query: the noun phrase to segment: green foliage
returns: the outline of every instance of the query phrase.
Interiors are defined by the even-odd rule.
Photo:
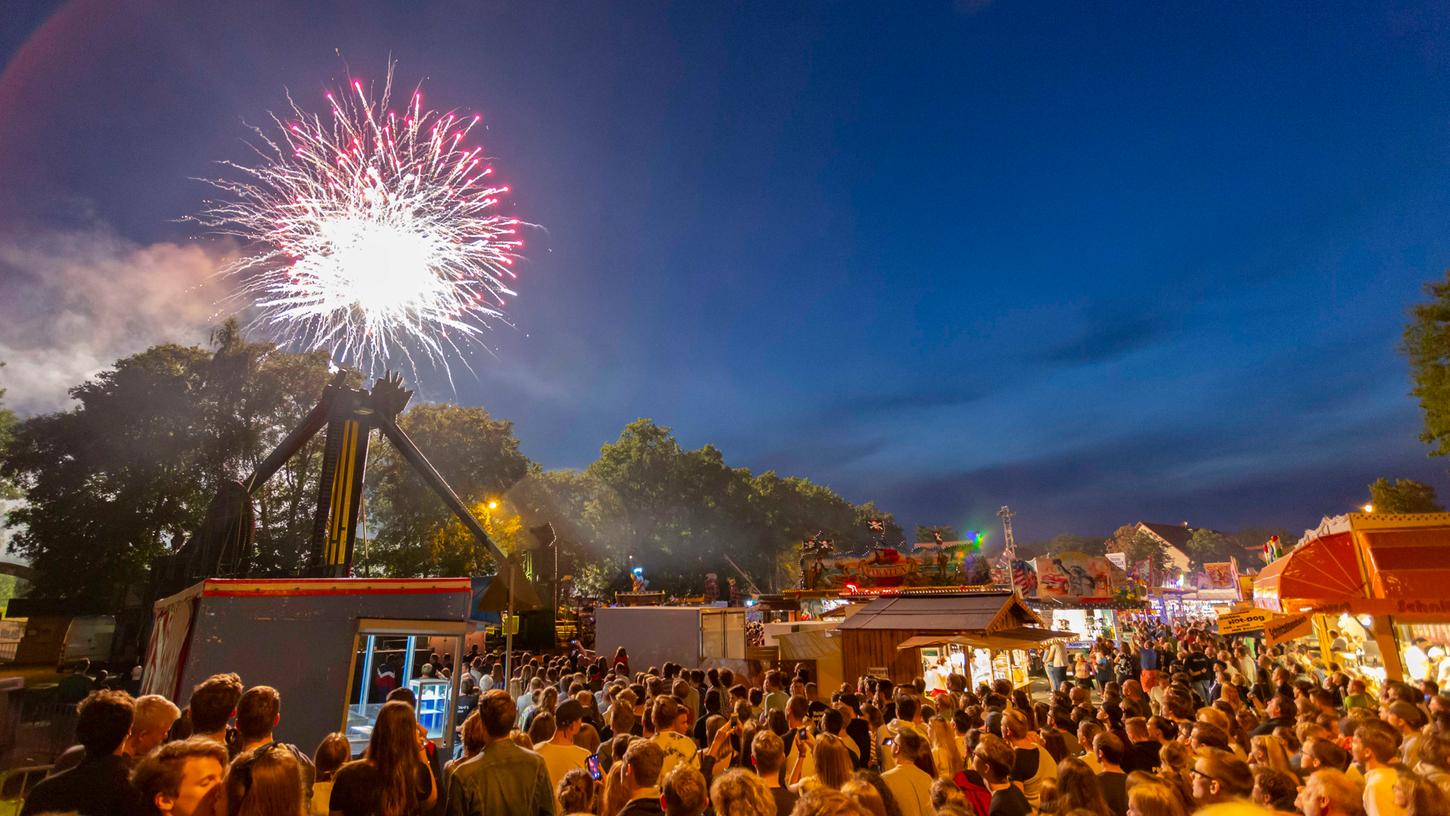
[[[1107,552],[1121,552],[1126,554],[1129,565],[1134,565],[1146,560],[1151,561],[1152,569],[1156,571],[1163,571],[1168,565],[1167,550],[1162,541],[1140,529],[1137,525],[1124,525],[1116,530],[1112,538],[1105,542]]]
[[[962,535],[958,527],[947,525],[916,525],[913,542],[932,542],[935,534],[939,533],[943,541],[955,541],[962,540]]]
[[[1227,561],[1231,557],[1237,557],[1240,551],[1234,539],[1219,531],[1201,528],[1193,530],[1184,550],[1191,560],[1191,570],[1201,570],[1206,563]]]
[[[5,476],[3,467],[9,447],[13,438],[17,419],[16,415],[3,404],[6,389],[0,388],[0,500],[13,499],[20,497],[20,490]],[[0,360],[0,369],[4,369],[5,363]]]
[[[1103,555],[1105,551],[1105,540],[1099,536],[1083,536],[1066,533],[1060,533],[1049,540],[1044,544],[1045,554],[1056,555],[1066,552],[1080,552],[1090,555]]]
[[[32,594],[42,597],[83,598],[112,603],[144,582],[150,560],[179,546],[199,523],[220,479],[244,477],[307,412],[328,378],[326,356],[284,354],[268,344],[245,344],[231,325],[218,330],[215,354],[200,348],[162,344],[125,359],[70,392],[77,404],[70,410],[32,417],[18,424],[1,473],[25,492],[26,503],[9,514],[16,531],[10,547],[31,560],[37,574]],[[262,573],[292,570],[310,526],[316,487],[305,484],[319,454],[315,447],[303,452],[258,495],[258,562]]]
[[[491,574],[496,567],[436,494],[384,438],[378,436],[370,450],[368,524],[374,533],[363,565],[370,574],[405,576]],[[505,492],[528,473],[530,463],[520,450],[510,422],[494,419],[482,408],[440,404],[418,404],[399,417],[399,425],[488,529],[490,523],[513,513],[510,507],[487,508],[487,502],[500,500]],[[517,539],[517,528],[509,536],[510,543]],[[491,539],[500,531],[489,529]]]
[[[1446,279],[1428,284],[1425,290],[1432,300],[1412,307],[1410,323],[1406,326],[1401,349],[1409,359],[1413,385],[1412,393],[1420,403],[1424,417],[1421,439],[1431,445],[1431,454],[1439,456],[1450,454],[1450,274]]]
[[[1369,500],[1375,512],[1394,513],[1425,513],[1444,512],[1444,508],[1438,500],[1434,488],[1429,485],[1410,479],[1398,479],[1392,482],[1382,477],[1369,485]]]

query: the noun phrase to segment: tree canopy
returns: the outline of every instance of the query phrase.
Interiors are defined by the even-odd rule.
[[[1445,279],[1428,284],[1425,289],[1430,301],[1413,306],[1410,321],[1406,327],[1401,348],[1409,360],[1413,384],[1412,393],[1420,404],[1424,420],[1421,439],[1430,445],[1432,455],[1442,456],[1450,454],[1450,272]]]
[[[1444,508],[1437,498],[1434,487],[1411,479],[1398,479],[1394,481],[1381,477],[1368,486],[1369,501],[1375,512],[1398,513],[1422,513],[1443,512]]]

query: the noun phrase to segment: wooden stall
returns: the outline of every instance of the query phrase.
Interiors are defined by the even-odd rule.
[[[1011,591],[972,591],[932,589],[904,589],[880,595],[841,623],[839,629],[844,677],[853,678],[868,674],[887,677],[900,684],[924,676],[922,650],[955,645],[984,652],[990,664],[1003,651],[1010,665],[1012,652],[1039,648],[1050,640],[1074,637],[1073,633],[1053,631],[1043,627],[1041,619]],[[987,679],[968,669],[972,684]]]

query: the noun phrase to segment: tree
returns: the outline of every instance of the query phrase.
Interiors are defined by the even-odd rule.
[[[1052,555],[1058,555],[1065,552],[1080,552],[1090,555],[1103,555],[1105,551],[1105,540],[1100,536],[1084,536],[1065,533],[1061,533],[1048,540],[1044,546],[1045,554]]]
[[[1444,507],[1438,502],[1434,487],[1411,479],[1398,479],[1392,482],[1382,477],[1369,485],[1369,501],[1375,512],[1396,513],[1423,513],[1444,512]]]
[[[321,393],[329,375],[326,354],[286,354],[270,344],[245,342],[231,324],[214,335],[215,350],[164,344],[116,362],[113,367],[71,390],[76,406],[66,411],[32,417],[18,424],[0,473],[24,492],[27,502],[9,514],[16,531],[10,547],[31,560],[36,572],[33,596],[86,599],[89,605],[118,605],[125,592],[143,585],[153,558],[173,551],[196,529],[221,480],[244,478],[304,416]],[[289,574],[304,561],[317,489],[310,479],[320,455],[320,440],[308,446],[254,496],[258,509],[256,568],[261,574]]]
[[[1192,530],[1184,549],[1191,561],[1191,568],[1195,571],[1202,570],[1205,563],[1226,561],[1232,556],[1236,556],[1237,545],[1233,539],[1219,531],[1203,528]]]
[[[0,387],[0,501],[18,498],[20,494],[16,486],[4,477],[3,465],[10,445],[13,438],[17,419],[14,412],[5,407],[3,401],[6,390]],[[0,369],[4,369],[5,363],[0,360]],[[2,517],[0,519],[0,527],[4,526]]]
[[[1412,307],[1412,319],[1405,329],[1401,350],[1409,359],[1413,387],[1412,392],[1419,402],[1425,419],[1421,439],[1430,445],[1432,455],[1443,456],[1450,454],[1450,273],[1446,279],[1428,284],[1425,290],[1432,300]]]
[[[1167,549],[1163,542],[1135,525],[1125,525],[1116,529],[1111,539],[1105,542],[1106,552],[1121,552],[1126,554],[1130,572],[1136,572],[1136,566],[1145,561],[1150,562],[1151,571],[1162,573],[1168,565]],[[1146,580],[1148,576],[1141,576]]]
[[[913,542],[932,542],[938,533],[943,541],[957,541],[962,540],[962,535],[957,527],[946,525],[916,525]]]
[[[370,575],[415,576],[492,573],[491,561],[476,554],[472,539],[443,502],[386,440],[380,438],[371,450],[368,525],[374,531],[362,565]],[[483,408],[424,403],[416,405],[399,417],[399,426],[407,433],[478,519],[488,518],[488,501],[499,502],[505,493],[529,472],[531,462],[521,453],[510,422],[495,419]]]

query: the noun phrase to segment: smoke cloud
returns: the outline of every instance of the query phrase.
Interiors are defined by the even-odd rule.
[[[222,319],[217,306],[223,290],[216,273],[221,261],[202,246],[170,243],[136,244],[102,228],[0,236],[0,362],[0,388],[6,388],[5,404],[22,415],[64,409],[70,400],[67,390],[110,366],[116,360],[162,342],[195,343],[205,340],[208,330]]]

